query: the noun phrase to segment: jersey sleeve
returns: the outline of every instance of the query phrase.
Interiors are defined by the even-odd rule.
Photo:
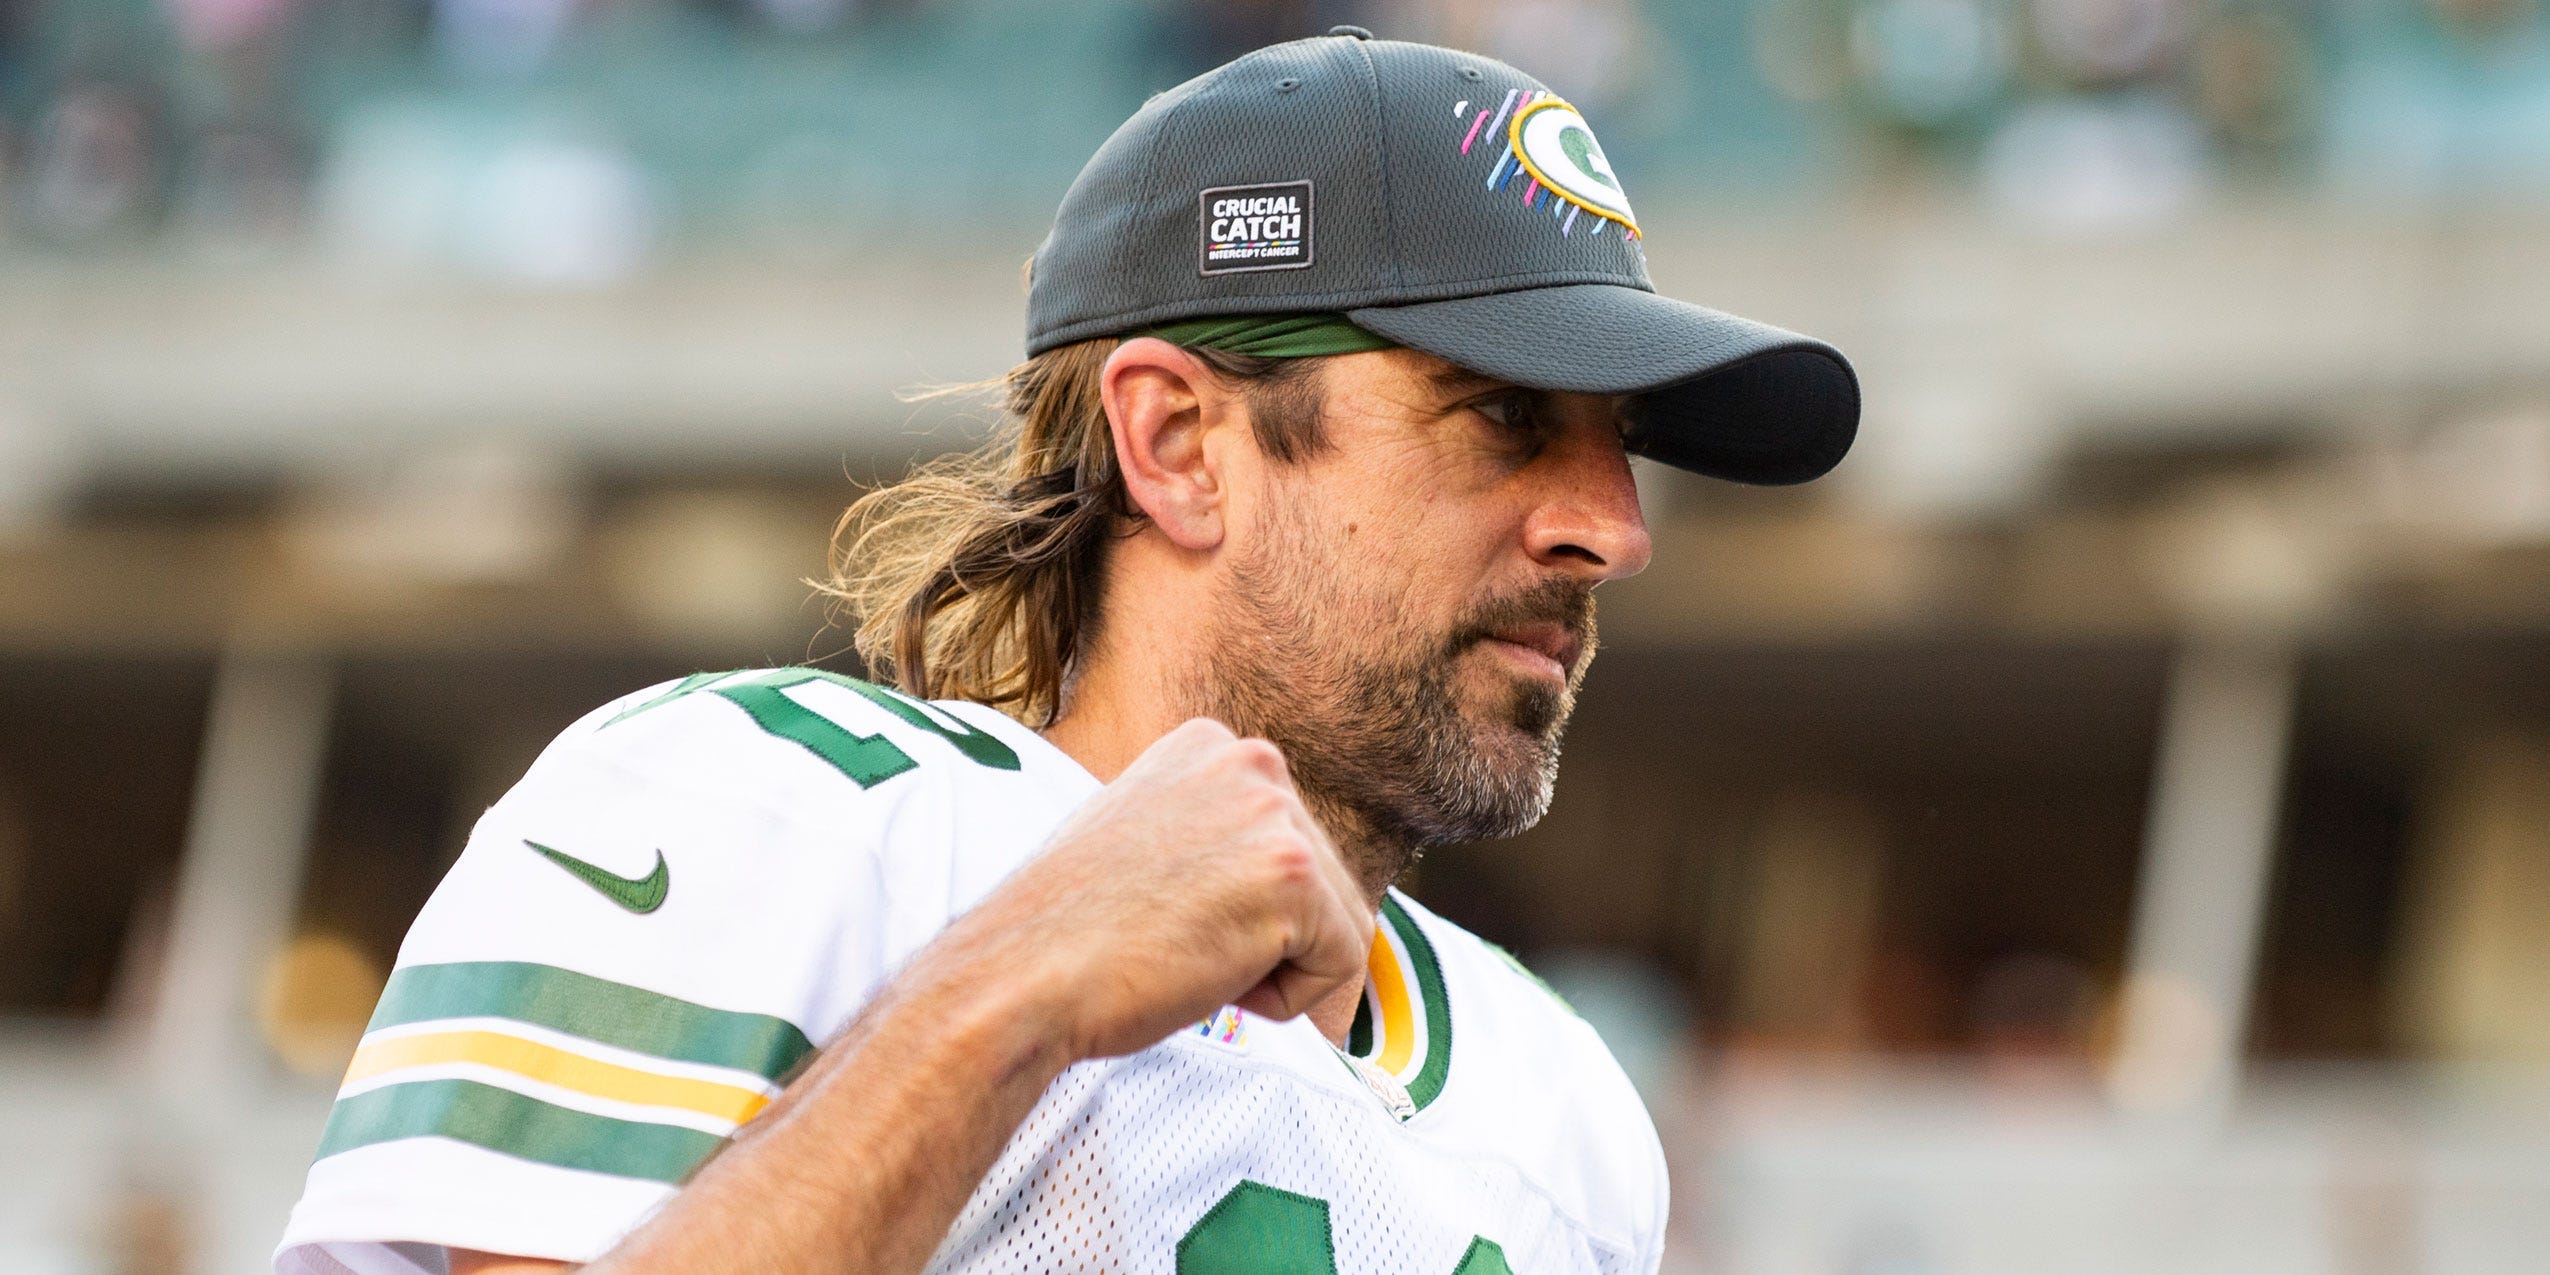
[[[440,1271],[443,1248],[582,1262],[597,1257],[671,1196],[681,1181],[777,1095],[787,1079],[868,997],[881,977],[943,925],[958,899],[894,877],[881,850],[908,795],[930,791],[925,778],[902,779],[937,747],[985,765],[1000,762],[998,740],[875,688],[798,670],[687,681],[628,698],[571,727],[476,825],[466,847],[414,923],[347,1073],[276,1259],[281,1275],[401,1275]]]

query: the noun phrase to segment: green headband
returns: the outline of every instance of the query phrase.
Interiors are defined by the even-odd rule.
[[[1356,326],[1340,313],[1207,317],[1148,328],[1133,335],[1161,338],[1184,348],[1205,348],[1255,358],[1282,359],[1333,355],[1397,348],[1397,344]]]

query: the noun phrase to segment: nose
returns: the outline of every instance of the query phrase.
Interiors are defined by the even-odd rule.
[[[1577,416],[1542,457],[1538,502],[1526,528],[1526,547],[1538,563],[1579,576],[1590,584],[1636,574],[1647,566],[1653,552],[1626,452],[1609,414]]]

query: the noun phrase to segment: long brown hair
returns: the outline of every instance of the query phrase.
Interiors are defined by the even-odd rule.
[[[1098,631],[1108,542],[1138,529],[1143,516],[1127,496],[1099,392],[1101,372],[1120,340],[1102,337],[1047,350],[978,388],[1000,392],[1006,412],[992,439],[981,448],[924,464],[902,480],[864,494],[845,511],[834,531],[828,579],[816,585],[855,630],[855,647],[873,674],[921,698],[965,699],[996,707],[1032,726],[1048,726],[1059,713],[1076,663]],[[1272,360],[1192,349],[1217,376],[1244,389],[1258,447],[1280,462],[1302,460],[1322,447],[1316,358]]]

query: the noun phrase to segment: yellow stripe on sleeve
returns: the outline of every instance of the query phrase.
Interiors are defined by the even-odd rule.
[[[742,1125],[769,1103],[768,1096],[750,1089],[692,1078],[668,1076],[602,1061],[553,1046],[497,1032],[472,1030],[402,1036],[368,1042],[357,1051],[344,1080],[347,1084],[412,1066],[459,1063],[479,1064],[591,1096],[642,1105],[682,1109]]]

